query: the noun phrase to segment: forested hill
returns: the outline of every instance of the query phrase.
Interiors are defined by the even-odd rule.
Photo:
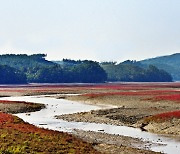
[[[18,74],[22,74],[21,83],[31,82],[38,83],[61,83],[80,82],[85,83],[90,82],[88,83],[97,82],[104,82],[107,80],[107,76],[104,70],[100,66],[98,62],[90,61],[86,61],[88,60],[76,62],[76,65],[68,65],[62,66],[53,62],[45,60],[46,55],[45,54],[25,55],[27,54],[19,55],[9,54],[11,55],[1,55],[0,58],[0,67],[15,74],[19,77]],[[20,83],[20,81],[18,80],[11,81],[5,81],[4,78],[11,78],[9,79],[13,80],[13,77],[11,77],[11,74],[5,73],[4,74],[2,70],[0,73],[0,84],[5,83]],[[67,60],[67,64],[68,63],[74,60]],[[24,77],[24,75],[26,77],[26,81]]]
[[[0,65],[0,84],[20,84],[27,83],[26,75],[20,71],[11,67],[10,67],[6,65]]]
[[[50,61],[45,60],[46,54],[37,54],[31,55],[21,54],[15,55],[17,54],[7,54],[5,55],[0,55],[0,65],[7,65],[9,66],[23,71],[29,69],[27,68],[32,68],[38,66],[50,66],[54,65],[54,63]]]
[[[5,55],[0,55],[0,84],[21,84],[29,82],[36,75],[34,75],[38,69],[43,67],[52,66],[54,65],[54,63],[49,61],[45,60],[46,55],[44,54],[39,54],[31,55],[21,54],[17,55],[13,54],[7,54]]]
[[[172,81],[171,75],[164,71],[159,69],[156,67],[151,65],[146,68],[141,67],[144,66],[140,62],[128,61],[119,64],[111,63],[100,63],[95,61],[87,60],[78,60],[64,59],[61,61],[55,62],[49,61],[45,59],[46,55],[45,54],[25,55],[27,54],[19,55],[9,54],[11,55],[0,55],[0,84],[4,84],[35,83],[71,83],[75,82],[84,83],[94,83],[110,81],[117,81],[154,82],[161,82]]]
[[[112,63],[108,64],[109,63],[103,64],[105,63],[101,64],[101,66],[106,72],[108,76],[108,81],[118,81],[135,82],[171,82],[172,80],[172,78],[170,74],[163,70],[161,70],[156,67],[152,65],[149,65],[148,68],[144,68],[143,69],[142,64],[134,62],[128,61],[122,63],[115,65],[117,64]]]
[[[176,54],[165,56],[158,57],[144,60],[143,60],[139,62],[145,65],[153,65],[160,69],[162,69],[166,71],[172,75],[173,79],[173,80],[180,81],[180,53],[176,53]]]

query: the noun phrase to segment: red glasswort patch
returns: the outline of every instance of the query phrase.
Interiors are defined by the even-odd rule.
[[[175,111],[163,113],[155,115],[154,116],[155,118],[166,119],[176,118],[180,118],[180,110],[176,111]]]
[[[155,100],[165,100],[176,101],[180,101],[180,94],[174,94],[172,95],[167,95],[157,96],[156,95]]]
[[[143,91],[127,92],[115,92],[99,93],[95,93],[83,94],[83,96],[94,97],[103,96],[118,95],[122,95],[127,96],[125,95],[130,96],[136,96],[151,95],[155,95],[164,94],[175,93],[180,93],[180,91],[170,90],[151,90],[149,91]],[[177,94],[179,95],[180,95],[180,94]]]
[[[31,125],[27,123],[22,122],[19,118],[16,117],[6,113],[0,112],[0,127],[7,128],[9,128],[17,130],[21,132],[30,133],[36,133],[49,134],[53,134],[58,132],[55,131],[51,131],[44,129],[39,128],[34,126],[35,125]]]
[[[19,103],[28,105],[32,105],[34,103],[31,103],[23,101],[14,101],[4,100],[0,100],[0,104],[15,104]]]
[[[14,120],[12,115],[0,112],[0,124],[2,124],[8,122],[13,122],[13,120]]]

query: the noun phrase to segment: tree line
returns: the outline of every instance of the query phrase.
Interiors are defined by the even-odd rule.
[[[48,62],[45,58],[46,54],[42,54],[28,55],[25,54],[21,55],[17,55],[12,54],[8,55],[1,55],[0,58],[0,65],[2,69],[0,73],[1,78],[0,79],[0,83],[10,84],[29,83],[64,83],[77,82],[82,83],[105,82],[107,79],[107,75],[105,71],[100,66],[98,62],[85,60],[86,61],[77,61],[64,59],[63,61],[67,64],[62,66],[62,65],[49,61]]]
[[[75,82],[84,83],[94,83],[110,81],[121,81],[150,82],[159,82],[172,81],[172,76],[163,70],[159,70],[157,67],[150,65],[149,68],[144,68],[140,66],[142,65],[133,61],[126,61],[122,63],[118,64],[115,62],[107,62],[99,63],[95,61],[87,60],[78,60],[64,59],[59,62],[55,62],[49,61],[45,59],[46,55],[45,54],[25,55],[27,54],[20,55],[11,54],[7,55],[0,55],[0,84],[9,84],[32,83],[71,83]]]
[[[109,81],[118,81],[135,82],[171,82],[172,80],[172,76],[168,73],[167,72],[152,65],[150,65],[147,67],[138,62],[132,61],[125,61],[125,62],[118,64],[101,64],[101,66],[106,72],[108,76],[107,79]]]

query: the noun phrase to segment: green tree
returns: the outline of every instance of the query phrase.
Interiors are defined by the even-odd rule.
[[[27,83],[25,74],[24,74],[21,72],[15,69],[8,66],[2,65],[0,65],[0,84],[20,84]]]

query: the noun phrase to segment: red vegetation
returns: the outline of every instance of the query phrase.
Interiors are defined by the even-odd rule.
[[[46,134],[59,133],[56,131],[51,131],[46,129],[42,129],[34,126],[35,125],[31,125],[22,121],[22,120],[12,115],[6,113],[0,112],[0,128],[8,128],[20,131],[20,132],[29,133],[37,133]]]
[[[167,95],[157,96],[153,99],[158,100],[163,100],[176,101],[180,101],[180,94],[174,94],[172,95]]]
[[[124,92],[113,92],[99,93],[95,93],[83,94],[83,96],[94,97],[104,96],[117,95],[122,95],[127,96],[125,95],[130,96],[138,96],[153,95],[166,94],[173,93],[180,93],[180,91],[170,90],[151,90],[147,91],[138,91],[130,92],[132,91]],[[180,94],[177,94],[179,95],[180,95]]]
[[[35,103],[31,103],[23,101],[14,101],[4,100],[0,100],[0,104],[18,104],[19,103],[29,105],[33,105]]]
[[[0,153],[76,153],[78,154],[83,153],[96,154],[100,154],[94,149],[93,149],[92,145],[70,135],[66,133],[55,131],[39,128],[24,122],[20,119],[19,118],[12,115],[0,112],[0,132],[1,136],[0,149]]]
[[[173,111],[159,114],[153,116],[154,118],[163,119],[169,119],[176,118],[180,118],[180,110],[176,111]]]
[[[94,88],[107,89],[118,89],[116,90],[121,89],[131,90],[136,89],[144,89],[159,88],[180,88],[180,83],[157,83],[153,82],[155,83],[111,83],[103,84],[87,85],[82,86],[85,87],[90,87]]]
[[[0,84],[0,91],[5,92],[21,92],[46,91],[62,90],[77,89],[100,89],[119,90],[141,90],[157,88],[180,88],[180,83],[105,83],[101,84],[65,84],[49,85],[31,84],[27,85],[11,86],[1,86]]]
[[[175,118],[178,119],[180,119],[180,110],[176,110],[178,111],[172,111],[158,114],[144,118],[144,123],[148,123],[153,122],[162,123],[162,122],[171,120]]]
[[[18,124],[14,123],[10,123],[8,124],[7,124],[5,128],[9,128],[20,131],[20,132],[29,133],[33,133],[48,134],[54,134],[59,132],[53,131],[52,131],[44,129],[39,128],[34,126],[27,123],[16,123]]]
[[[4,113],[0,112],[0,125],[2,125],[4,123],[9,123],[10,121],[10,123],[14,121],[13,117],[11,115]]]

